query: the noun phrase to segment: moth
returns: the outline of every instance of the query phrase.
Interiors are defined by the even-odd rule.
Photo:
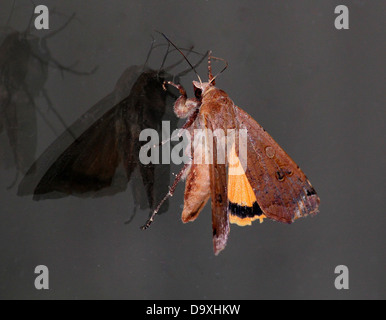
[[[184,223],[195,220],[210,198],[211,200],[213,240],[214,253],[218,255],[226,246],[230,229],[230,222],[242,226],[249,225],[255,220],[261,221],[266,218],[285,223],[292,223],[298,218],[317,214],[320,200],[314,188],[299,167],[263,128],[253,118],[240,108],[236,106],[227,93],[215,86],[215,78],[212,73],[211,64],[211,59],[224,60],[211,56],[211,52],[208,57],[208,81],[203,83],[196,72],[200,81],[193,81],[194,98],[188,98],[185,90],[181,85],[168,81],[164,85],[171,85],[179,90],[180,96],[174,104],[174,111],[178,117],[188,119],[183,128],[194,134],[194,129],[208,129],[212,132],[218,129],[228,132],[228,130],[246,130],[247,134],[246,147],[247,152],[244,156],[239,152],[241,140],[235,139],[234,144],[227,153],[226,163],[218,163],[217,158],[217,146],[220,141],[214,136],[213,141],[213,149],[209,151],[202,147],[201,151],[193,153],[193,158],[190,163],[184,165],[164,199],[172,196],[179,181],[185,177],[184,208],[182,212],[182,219]],[[212,163],[204,163],[196,161],[195,157],[202,157],[205,152],[209,152],[213,157]],[[230,167],[242,164],[242,173],[235,175],[230,175]],[[162,205],[162,200],[143,228],[148,228]],[[201,146],[196,145],[196,149]]]
[[[127,68],[122,74],[116,83],[114,91],[102,99],[92,107],[64,132],[39,158],[28,171],[19,185],[18,195],[22,196],[33,194],[33,200],[55,199],[71,195],[84,198],[92,198],[113,195],[126,190],[129,181],[132,181],[132,189],[134,201],[134,215],[137,207],[141,209],[152,208],[160,201],[167,190],[170,180],[170,165],[166,164],[157,165],[151,164],[145,165],[140,162],[138,156],[140,148],[144,142],[139,141],[140,132],[146,128],[151,128],[161,134],[161,124],[162,120],[170,121],[172,127],[176,127],[178,119],[170,109],[177,97],[175,90],[163,90],[163,82],[173,79],[177,79],[191,70],[185,70],[175,75],[169,73],[179,62],[169,66],[164,66],[167,56],[171,51],[168,45],[160,69],[153,69],[148,66],[148,61],[155,46],[153,42],[144,65],[138,66],[134,65]],[[202,55],[199,62],[203,61],[206,55]],[[187,53],[193,52],[191,47]]]
[[[36,101],[39,96],[43,97],[48,108],[63,126],[67,127],[61,116],[54,107],[45,88],[45,84],[48,78],[49,67],[57,68],[61,71],[79,75],[88,75],[94,72],[96,68],[90,72],[81,72],[62,65],[52,56],[46,41],[61,31],[74,19],[73,14],[62,26],[42,37],[35,36],[30,33],[32,17],[25,31],[21,32],[13,30],[5,33],[0,44],[0,140],[0,156],[4,163],[13,163],[16,169],[16,173],[14,181],[9,188],[13,187],[18,179],[19,173],[25,174],[27,170],[34,161],[37,143],[37,114],[41,117],[55,135],[60,134],[55,126],[51,124],[41,107]],[[11,151],[9,153],[5,140],[7,140]]]

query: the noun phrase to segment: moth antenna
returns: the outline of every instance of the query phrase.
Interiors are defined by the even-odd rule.
[[[192,66],[196,67],[199,65],[200,65],[207,55],[207,53],[203,54],[194,50],[193,51],[193,46],[188,49],[189,48],[181,48],[179,49],[187,51],[186,57],[187,56],[192,53],[202,56],[200,60],[195,64]],[[165,68],[164,71],[167,72],[172,69],[178,65],[183,61],[184,61],[184,58],[182,58],[182,59],[171,65]],[[192,70],[193,69],[189,68],[187,69],[182,71],[176,75],[174,76],[177,77],[182,76],[186,74]],[[168,52],[170,53],[174,51],[176,51],[176,49],[173,49]]]
[[[193,66],[196,67],[202,63],[202,62],[207,56],[209,52],[206,52],[203,56],[201,53],[198,53],[194,51],[192,51],[193,53],[200,54],[202,55],[202,58]],[[191,69],[187,69],[187,70],[182,71],[178,74],[176,75],[178,76],[182,76],[188,73]]]
[[[168,55],[170,51],[169,52],[170,47],[170,43],[168,41],[167,49],[162,61],[162,63],[159,69],[159,71],[161,71],[166,61]]]
[[[173,64],[164,68],[163,68],[166,62],[167,58],[168,55],[172,52],[177,50],[178,49],[174,48],[170,50],[170,42],[167,42],[167,44],[162,43],[154,45],[156,41],[152,35],[152,44],[147,56],[144,67],[145,70],[146,65],[150,58],[152,51],[157,48],[160,47],[167,45],[167,49],[165,54],[161,65],[159,69],[159,74],[162,70],[163,71],[167,72],[175,67],[185,60],[184,56],[181,60],[180,60]],[[202,56],[200,60],[195,64],[194,63],[193,67],[196,67],[201,64],[203,60],[204,60],[208,53],[208,52],[204,54],[200,52],[193,50],[194,46],[192,46],[188,48],[179,48],[179,50],[182,50],[187,51],[186,58],[189,54],[193,53]],[[187,73],[193,69],[189,68],[180,72],[177,76],[185,75]]]
[[[152,40],[150,49],[147,55],[147,57],[144,64],[143,69],[143,71],[146,67],[150,58],[150,56],[154,48],[154,46],[155,40],[153,36],[151,36]]]
[[[216,57],[210,56],[210,59],[219,60],[224,62],[225,64],[224,68],[215,76],[210,80],[209,84],[214,83],[214,82],[217,77],[218,76],[224,71],[226,70],[228,66],[228,62],[225,59]],[[210,71],[211,73],[211,69],[210,67]],[[209,66],[208,67],[209,69]]]
[[[149,61],[151,54],[153,50],[159,47],[167,46],[167,49],[161,65],[159,69],[159,74],[162,70],[166,72],[172,69],[183,61],[184,61],[184,58],[183,58],[177,62],[167,67],[163,68],[167,59],[167,56],[172,52],[177,50],[173,48],[174,49],[170,50],[170,44],[168,41],[167,44],[162,43],[155,45],[153,45],[156,41],[152,36],[153,41],[151,49],[150,50],[147,56],[147,58],[144,67],[145,68],[148,61]],[[193,50],[193,46],[189,47],[191,48],[179,48],[182,50],[188,51],[187,56],[191,53],[196,53],[194,54],[202,55],[203,54]],[[192,69],[190,67],[187,72],[188,72]],[[186,73],[185,71],[182,72]],[[197,65],[196,63],[195,66]]]
[[[215,85],[214,76],[213,78],[212,70],[211,61],[212,51],[209,51],[208,56],[208,75],[209,83],[212,83],[213,81],[213,85]]]
[[[169,54],[170,53],[176,50],[177,49],[174,49],[170,50],[170,44],[168,41],[168,48],[161,66],[159,70],[160,73],[162,70],[166,72],[167,72],[172,69],[178,65],[184,60],[183,58],[175,63],[163,69],[162,69],[166,61],[167,57]],[[187,54],[188,56],[192,51],[193,53],[193,46],[188,49],[182,48],[180,49],[188,51]],[[190,68],[189,71],[191,70]]]
[[[189,61],[181,50],[167,37],[164,33],[156,31],[157,32],[161,34],[176,50],[180,52],[180,53],[184,58],[195,73],[198,78],[201,85],[202,85],[202,81],[195,68]]]

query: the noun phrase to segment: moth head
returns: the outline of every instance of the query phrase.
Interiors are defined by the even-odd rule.
[[[196,98],[200,99],[211,86],[212,88],[213,84],[210,82],[202,82],[202,83],[197,81],[193,81],[193,85],[194,93],[196,97]]]

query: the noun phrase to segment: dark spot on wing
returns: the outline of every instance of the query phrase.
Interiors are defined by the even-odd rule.
[[[278,181],[283,181],[285,177],[285,173],[281,171],[277,171],[276,174],[275,174]]]
[[[311,188],[307,190],[307,196],[315,195],[316,193],[315,189],[312,187]]]

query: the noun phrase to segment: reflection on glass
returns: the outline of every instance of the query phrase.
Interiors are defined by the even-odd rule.
[[[90,73],[80,72],[60,64],[51,54],[46,41],[60,32],[73,20],[74,15],[69,18],[60,28],[49,33],[43,37],[38,37],[31,34],[32,15],[25,31],[21,32],[13,30],[8,25],[11,19],[12,13],[6,25],[0,33],[0,160],[6,168],[15,166],[16,174],[14,180],[8,188],[12,188],[18,180],[19,173],[24,174],[34,161],[37,143],[37,113],[56,135],[60,132],[49,122],[41,107],[34,102],[38,96],[43,96],[48,109],[55,114],[59,121],[66,127],[65,123],[53,106],[45,87],[48,76],[49,66],[60,70],[81,75]]]
[[[167,56],[172,51],[168,46],[160,69],[154,70],[148,67],[146,62],[144,66],[131,66],[124,71],[118,81],[113,92],[102,99],[73,124],[47,149],[29,170],[19,186],[19,195],[33,194],[35,200],[60,198],[69,195],[81,197],[97,197],[116,194],[125,190],[131,179],[133,188],[134,213],[137,207],[143,209],[154,208],[168,191],[170,180],[170,164],[144,165],[139,160],[139,152],[142,145],[146,143],[139,141],[140,132],[145,129],[154,129],[162,137],[162,121],[170,121],[171,129],[176,128],[178,120],[173,111],[173,105],[177,97],[177,93],[174,88],[164,89],[163,85],[164,81],[173,80],[191,70],[186,70],[174,76],[169,73],[172,68],[183,61],[183,58],[173,65],[168,67],[163,67]],[[152,45],[147,62],[154,47]],[[162,210],[167,211],[167,204]],[[202,56],[200,63],[206,56]],[[191,48],[188,53],[192,52]]]

